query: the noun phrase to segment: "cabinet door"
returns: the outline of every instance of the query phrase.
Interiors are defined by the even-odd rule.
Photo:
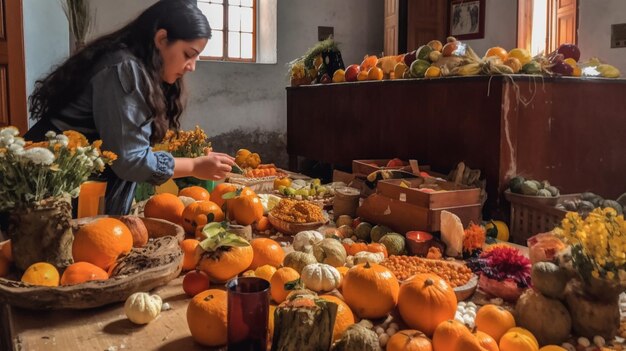
[[[384,55],[397,55],[398,53],[399,20],[399,0],[385,0],[384,27]]]
[[[9,125],[13,125],[19,128],[22,133],[26,132],[27,128],[26,95],[22,19],[22,5],[21,0],[0,0],[0,127]]]
[[[437,0],[408,0],[407,43],[407,50],[411,51],[427,43],[431,40],[438,39],[445,43],[446,31],[446,15],[447,1]]]

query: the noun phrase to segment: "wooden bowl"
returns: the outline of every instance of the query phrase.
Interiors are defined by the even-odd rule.
[[[468,299],[473,296],[473,295],[476,290],[478,285],[479,277],[475,273],[466,284],[457,287],[453,289],[458,301],[463,301]]]
[[[184,239],[184,230],[180,226],[164,220],[149,218],[141,218],[146,226],[151,240],[142,248],[133,248],[129,254],[118,260],[112,277],[106,280],[86,282],[78,285],[53,287],[35,286],[19,281],[0,278],[0,302],[23,308],[36,310],[65,309],[84,309],[97,307],[124,300],[133,293],[141,291],[149,291],[154,288],[165,284],[180,275],[183,254],[178,243]],[[103,216],[76,219],[72,224],[75,231],[81,226]]]
[[[268,215],[268,219],[274,228],[283,233],[290,235],[294,235],[302,231],[309,230],[315,230],[329,222],[328,218],[325,219],[325,221],[304,223],[297,223],[289,222],[279,219],[275,217],[270,213]]]

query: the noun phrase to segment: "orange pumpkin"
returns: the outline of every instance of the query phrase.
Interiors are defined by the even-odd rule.
[[[290,291],[285,289],[285,284],[298,280],[300,276],[298,272],[292,268],[288,267],[282,267],[277,270],[273,275],[270,281],[270,294],[273,300],[277,303],[282,303],[286,298]]]
[[[339,339],[347,329],[350,325],[355,324],[355,319],[354,315],[352,311],[346,303],[342,300],[335,296],[329,295],[323,295],[319,297],[328,301],[333,302],[338,305],[337,312],[335,322],[333,330],[333,342]]]
[[[388,257],[388,253],[386,248],[383,244],[377,243],[372,243],[367,245],[367,250],[368,252],[377,253],[379,252],[383,253],[384,257],[387,258]]]
[[[434,331],[432,339],[434,350],[439,351],[439,350],[450,351],[456,350],[457,343],[462,335],[471,333],[467,327],[462,323],[452,319],[449,319],[439,324]]]
[[[479,331],[475,331],[474,335],[478,341],[480,345],[481,346],[488,351],[499,351],[499,349],[498,342],[489,335],[483,332]]]
[[[224,220],[224,213],[216,203],[206,200],[208,201],[197,201],[188,205],[182,212],[182,225],[187,234],[194,234],[198,228],[203,228],[207,223],[214,222],[220,222]]]
[[[398,280],[390,270],[378,264],[371,264],[369,262],[352,267],[345,275],[345,278],[342,284],[342,292],[347,303],[356,314],[361,318],[366,318],[371,319],[384,317],[395,307],[398,302],[399,286]]]
[[[278,268],[282,263],[285,256],[285,252],[278,242],[268,238],[256,238],[251,241],[251,245],[253,250],[253,259],[249,269],[255,269],[264,265],[270,265]]]
[[[206,201],[210,200],[210,195],[209,191],[202,187],[198,186],[189,186],[191,187],[184,188],[179,191],[178,196],[184,196],[192,198],[197,201]]]
[[[532,332],[531,332],[527,329],[520,327],[515,327],[508,330],[507,333],[514,332],[516,332],[526,336],[533,341],[533,343],[539,347],[539,345],[538,341]]]
[[[427,335],[432,335],[439,324],[449,319],[453,319],[457,308],[457,299],[453,290],[446,281],[434,274],[417,274],[405,281],[400,288],[398,303],[398,307],[400,314],[407,325],[412,328],[423,331]]]
[[[227,294],[224,290],[214,289],[210,289],[197,294],[189,303],[186,314],[188,326],[193,339],[199,344],[213,347],[227,344]]]
[[[253,257],[253,251],[251,246],[244,246],[242,247],[231,247],[223,249],[221,248],[214,252],[204,254],[199,263],[199,269],[203,271],[215,282],[224,282],[236,276],[247,269],[251,264]]]
[[[347,254],[353,256],[357,254],[358,252],[367,251],[367,249],[368,245],[366,243],[362,242],[356,242],[352,243],[342,243],[345,249]]]
[[[506,332],[501,338],[499,343],[499,347],[500,351],[538,351],[538,346],[527,336],[521,333],[517,332]]]
[[[264,210],[260,200],[256,195],[246,195],[248,196],[241,195],[229,200],[227,204],[230,219],[234,219],[238,224],[246,226],[251,224],[259,220],[263,217]]]
[[[420,331],[416,330],[403,330],[394,334],[387,342],[386,351],[432,351],[433,349],[431,341],[425,334]]]
[[[481,346],[478,339],[474,335],[470,333],[463,333],[459,338],[456,345],[456,351],[486,351],[486,349]]]
[[[228,183],[221,183],[216,185],[212,192],[210,193],[210,197],[211,201],[215,203],[218,207],[222,208],[226,200],[221,197],[227,193],[234,192],[238,189],[234,184]]]
[[[516,326],[515,320],[513,315],[503,307],[491,304],[489,304],[480,308],[477,312],[475,319],[475,323],[477,330],[484,332],[499,342],[500,338],[510,329]]]

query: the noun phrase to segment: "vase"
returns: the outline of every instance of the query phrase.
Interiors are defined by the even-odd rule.
[[[71,198],[68,193],[62,196],[48,198],[31,204],[27,206],[14,209],[10,214],[8,233],[12,246],[12,253],[16,267],[23,272],[31,265],[38,262],[47,262],[62,270],[73,262],[72,254],[73,234],[71,226],[72,212]]]

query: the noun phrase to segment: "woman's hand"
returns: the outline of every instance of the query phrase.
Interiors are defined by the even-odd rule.
[[[175,158],[175,169],[174,178],[192,176],[201,179],[207,179],[216,180],[223,179],[232,168],[235,163],[234,158],[224,153],[208,152],[206,156],[202,156],[194,158]]]

